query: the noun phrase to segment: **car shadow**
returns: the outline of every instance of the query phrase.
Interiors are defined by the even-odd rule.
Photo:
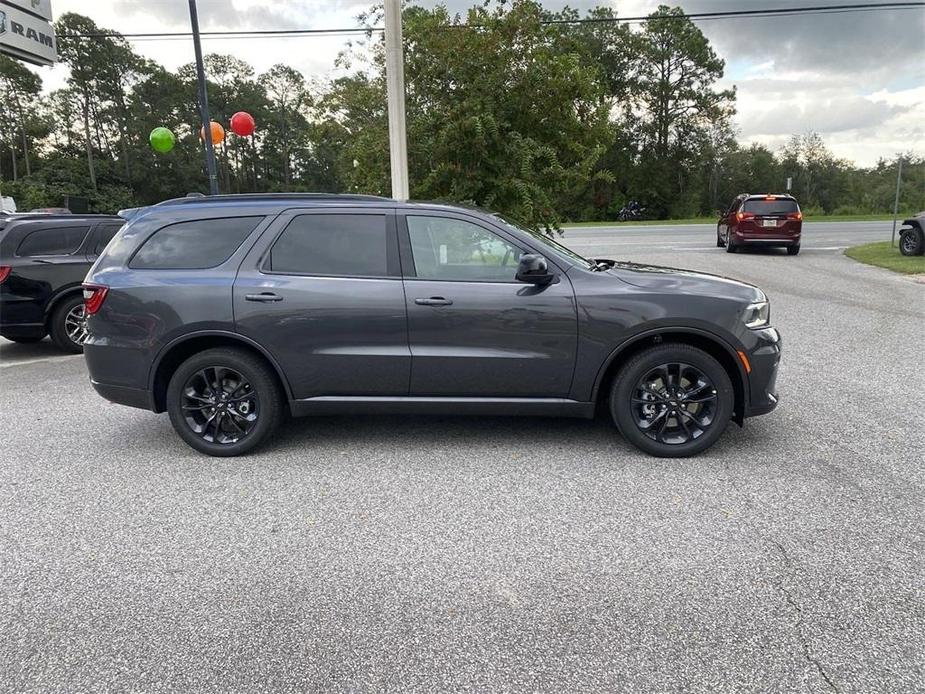
[[[765,246],[740,246],[737,253],[744,255],[760,255],[783,256],[788,256],[787,251],[785,247]]]
[[[4,339],[0,339],[0,362],[23,361],[34,359],[59,356],[74,356],[69,353],[64,352],[57,347],[48,337],[37,343],[21,343],[11,342]]]

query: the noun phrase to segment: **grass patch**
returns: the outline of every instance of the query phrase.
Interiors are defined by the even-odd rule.
[[[645,226],[652,225],[668,226],[675,225],[708,224],[715,225],[718,221],[718,217],[700,217],[694,218],[663,220],[648,220],[631,222],[603,221],[577,222],[562,224],[563,228],[576,227],[607,227],[627,225],[641,225]],[[892,215],[887,214],[883,215],[821,215],[804,217],[804,221],[813,223],[820,222],[882,221],[889,221],[893,219]],[[899,222],[911,215],[899,215]]]
[[[852,247],[845,250],[845,255],[863,263],[880,267],[904,274],[914,274],[925,273],[925,256],[901,256],[898,247],[891,247],[889,242],[876,242]]]

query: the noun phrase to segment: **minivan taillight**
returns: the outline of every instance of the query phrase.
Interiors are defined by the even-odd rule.
[[[83,295],[86,315],[92,315],[98,312],[102,305],[108,292],[108,287],[100,285],[83,284]]]
[[[738,212],[736,215],[737,219],[740,221],[744,219],[749,219],[755,217],[754,213],[748,212]]]
[[[788,215],[788,219],[792,220],[796,220],[798,221],[802,220],[802,214],[799,210],[797,212],[789,214]]]
[[[4,266],[0,265],[0,285],[4,282],[11,273],[11,266]]]

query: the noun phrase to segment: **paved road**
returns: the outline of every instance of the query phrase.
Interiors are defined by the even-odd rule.
[[[923,375],[908,356],[922,353],[925,285],[852,262],[828,246],[877,235],[879,230],[828,224],[797,258],[773,251],[729,255],[713,247],[710,229],[621,230],[619,248],[604,231],[569,230],[565,240],[584,252],[710,270],[756,282],[767,290],[786,343],[779,410],[730,430],[715,448],[697,459],[669,461],[644,457],[628,447],[605,421],[414,418],[328,418],[291,423],[274,446],[246,460],[200,458],[177,440],[164,416],[107,405],[88,388],[81,358],[53,356],[50,344],[0,347],[0,692],[339,691],[919,692],[925,690],[925,434],[922,420]]]

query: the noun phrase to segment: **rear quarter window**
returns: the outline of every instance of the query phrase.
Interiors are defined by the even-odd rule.
[[[795,213],[800,211],[796,201],[787,199],[777,199],[773,200],[759,199],[751,199],[745,201],[743,211],[752,213],[758,215],[782,215]]]
[[[131,259],[129,267],[136,269],[203,269],[215,267],[226,261],[264,218],[260,217],[238,217],[185,221],[162,227],[147,239]]]
[[[94,252],[95,256],[101,254],[108,244],[121,229],[124,223],[110,223],[99,225],[97,229],[97,238],[95,243]]]
[[[46,227],[29,232],[20,242],[16,252],[17,256],[24,257],[62,255],[70,255],[78,250],[86,237],[90,226],[61,226],[59,227]]]

